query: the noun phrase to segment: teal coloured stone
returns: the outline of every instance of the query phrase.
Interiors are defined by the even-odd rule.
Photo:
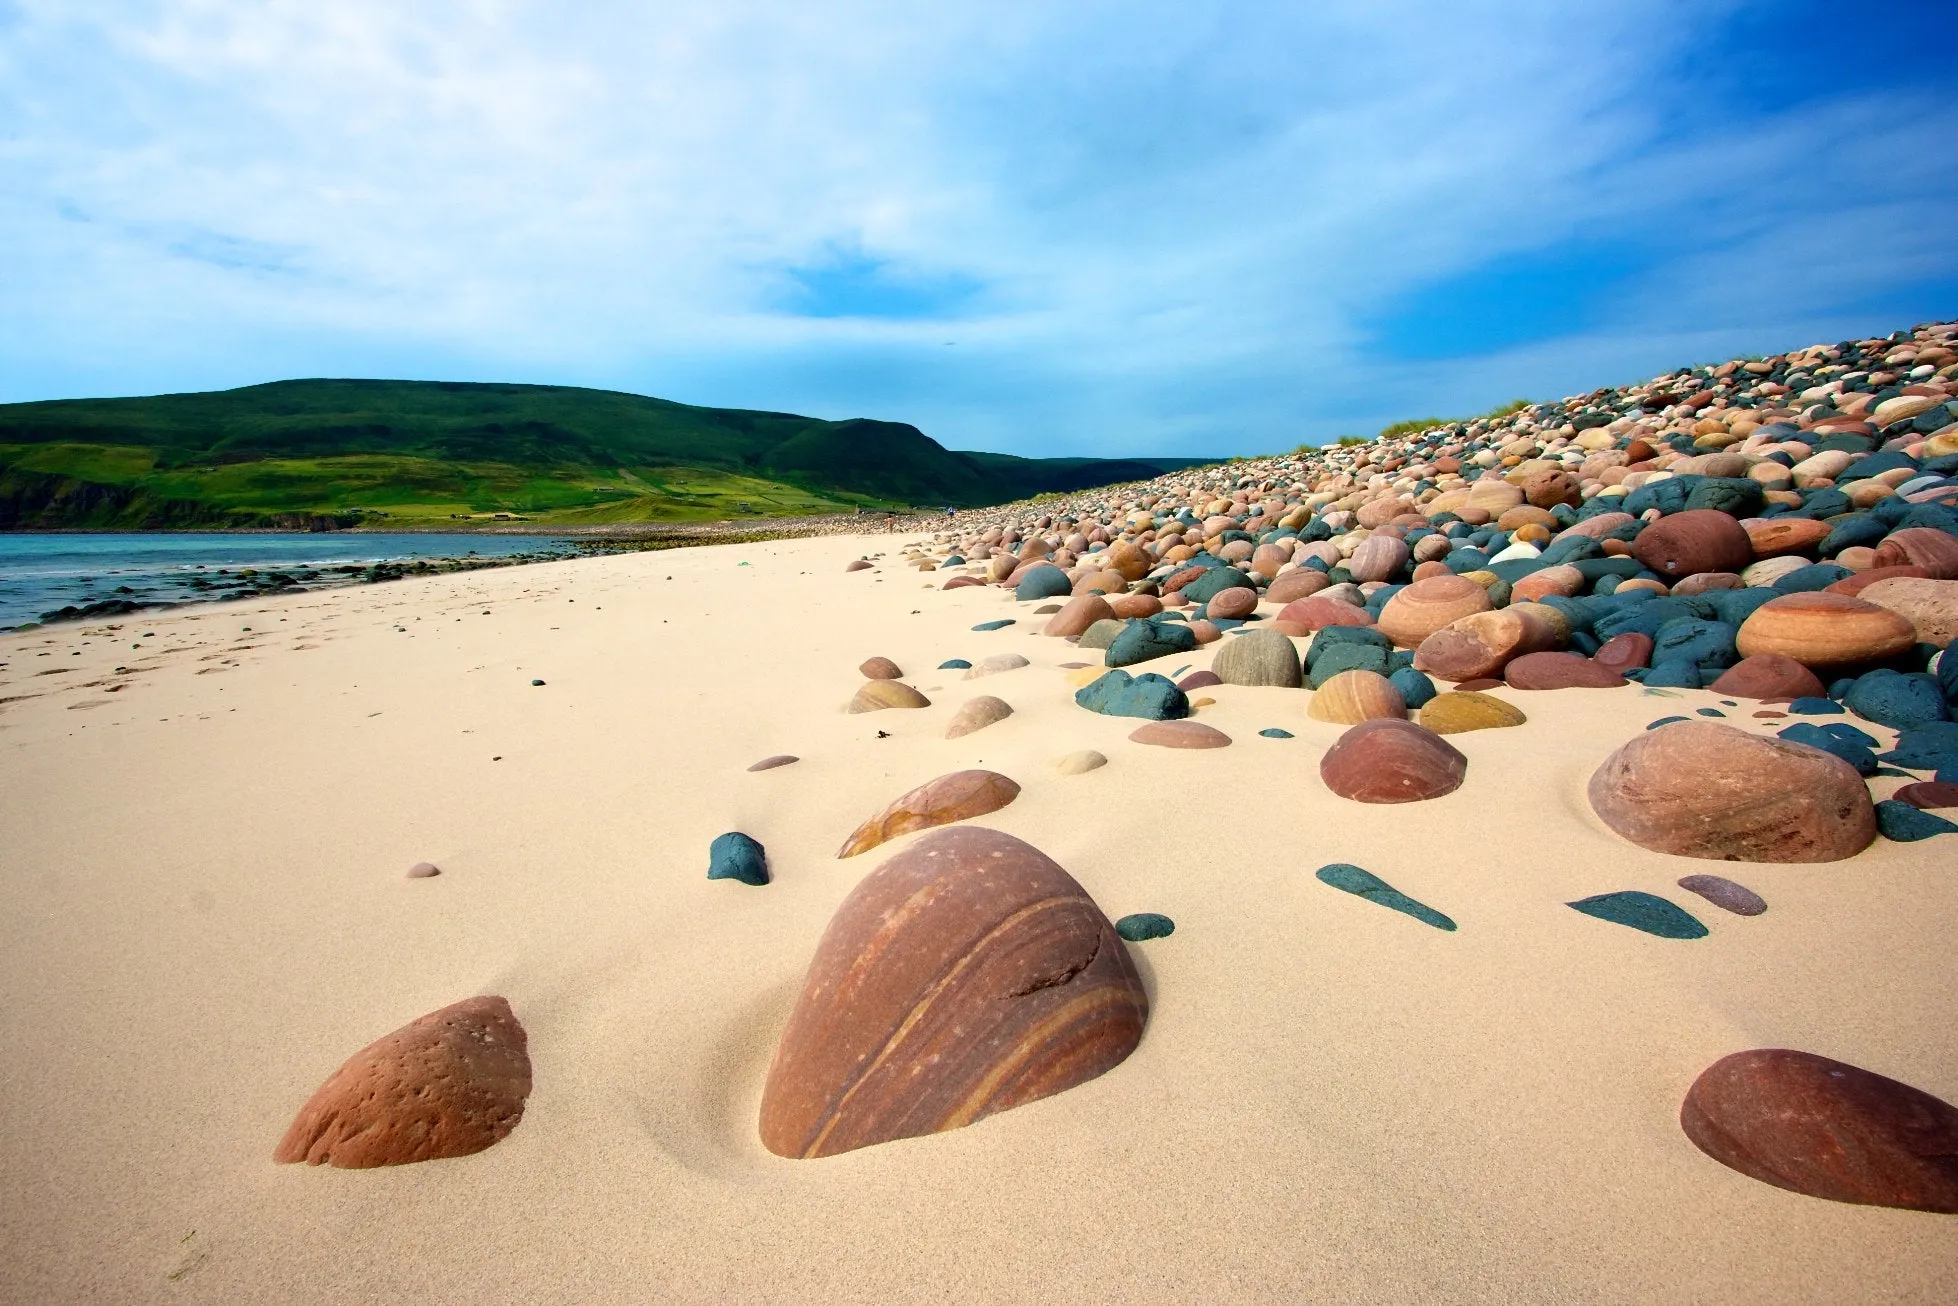
[[[1172,720],[1187,717],[1190,711],[1187,696],[1171,680],[1153,673],[1132,677],[1127,671],[1109,671],[1078,691],[1074,697],[1077,705],[1100,714],[1158,720]]]
[[[1253,587],[1253,583],[1245,573],[1235,568],[1221,566],[1208,569],[1205,574],[1183,587],[1182,592],[1191,602],[1205,604],[1217,594],[1226,589],[1242,587]]]
[[[1748,478],[1706,477],[1688,493],[1685,505],[1687,509],[1714,509],[1738,518],[1751,517],[1757,514],[1764,504],[1764,486]]]
[[[1858,678],[1843,697],[1844,705],[1859,717],[1900,730],[1930,722],[1948,720],[1949,714],[1941,687],[1936,677],[1923,673],[1902,673],[1888,668],[1870,672]]]
[[[1570,907],[1589,916],[1637,929],[1660,937],[1678,939],[1694,939],[1707,936],[1709,931],[1696,917],[1666,899],[1640,891],[1622,891],[1598,895],[1568,903]]]
[[[1406,665],[1400,665],[1395,668],[1389,677],[1390,683],[1399,691],[1406,706],[1410,712],[1416,711],[1435,697],[1438,691],[1432,680],[1425,674]],[[1398,660],[1398,655],[1390,655],[1390,664]]]
[[[1140,618],[1130,619],[1109,645],[1105,653],[1105,666],[1122,667],[1174,654],[1192,652],[1198,646],[1195,632],[1183,625],[1159,624]]]
[[[1136,913],[1121,917],[1116,923],[1116,929],[1119,936],[1128,942],[1139,942],[1168,936],[1174,932],[1175,926],[1172,918],[1156,913]]]
[[[995,620],[978,624],[971,628],[974,632],[984,632],[996,630],[1015,624],[1015,619],[1008,618]]]
[[[733,879],[748,885],[759,886],[768,884],[770,879],[763,846],[748,835],[738,832],[730,832],[715,838],[710,847],[709,879]]]
[[[1436,928],[1452,932],[1458,927],[1451,918],[1396,890],[1373,874],[1351,864],[1335,863],[1320,868],[1315,875],[1322,883],[1407,915]]]
[[[1844,713],[1844,708],[1832,699],[1812,696],[1795,698],[1787,707],[1792,714],[1803,715],[1838,715]]]
[[[1651,730],[1670,724],[1687,721],[1691,718],[1679,715],[1674,715],[1661,718],[1649,723],[1646,729]]]
[[[952,658],[940,664],[938,669],[969,669],[972,664],[967,660],[959,658]]]
[[[1958,833],[1958,823],[1898,800],[1885,800],[1875,804],[1877,827],[1882,836],[1895,842],[1916,842],[1943,834]]]
[[[1705,717],[1720,718],[1724,718],[1726,714],[1718,708],[1710,707],[1704,707],[1696,710],[1698,715]]]
[[[1015,598],[1019,601],[1029,601],[1067,596],[1071,592],[1072,584],[1065,571],[1053,565],[1042,565],[1029,570],[1015,587]]]
[[[1388,653],[1384,650],[1369,644],[1351,643],[1338,643],[1328,647],[1313,660],[1305,678],[1310,687],[1316,690],[1327,680],[1343,671],[1354,669],[1365,669],[1384,676],[1389,672]]]
[[[1281,728],[1273,727],[1258,731],[1261,737],[1276,739],[1289,739],[1295,737],[1292,733]]]

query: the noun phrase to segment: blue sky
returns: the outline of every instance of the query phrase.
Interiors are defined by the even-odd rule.
[[[1666,367],[1958,316],[1958,30],[1951,7],[1700,1],[1205,3],[1201,0],[787,4],[343,0],[0,0],[0,401],[219,388],[303,375],[590,384],[699,403],[912,421],[948,446],[1023,453],[1220,455],[1281,449],[1418,415],[1474,412],[1515,396],[1551,397],[1644,377]]]

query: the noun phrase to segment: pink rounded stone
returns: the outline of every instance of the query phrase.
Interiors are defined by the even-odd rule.
[[[1369,804],[1394,804],[1426,800],[1447,794],[1459,787],[1465,777],[1467,758],[1438,734],[1410,721],[1387,718],[1365,722],[1346,731],[1321,760],[1320,773],[1328,788],[1342,797]]]

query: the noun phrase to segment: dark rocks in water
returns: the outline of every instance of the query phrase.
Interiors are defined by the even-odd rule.
[[[1661,937],[1676,939],[1694,939],[1705,937],[1709,932],[1701,922],[1676,904],[1652,894],[1639,891],[1620,891],[1581,899],[1567,904],[1581,913],[1643,931]]]
[[[1707,1155],[1742,1174],[1783,1189],[1828,1200],[1948,1214],[1958,1213],[1958,1108],[1916,1088],[1856,1066],[1802,1051],[1775,1048],[1743,1051],[1722,1058],[1700,1074],[1686,1094],[1679,1114],[1682,1131]]]
[[[1169,917],[1156,913],[1134,913],[1116,920],[1115,927],[1120,938],[1130,942],[1139,942],[1168,936],[1174,932],[1174,923]]]
[[[1895,842],[1917,842],[1943,834],[1958,833],[1958,824],[1904,801],[1886,800],[1875,804],[1875,813],[1878,830],[1884,837]]]
[[[710,846],[708,879],[732,879],[753,886],[767,885],[770,879],[763,845],[744,833],[730,832],[717,837]]]
[[[760,1111],[760,1141],[777,1156],[816,1159],[887,1141],[952,1129],[1081,1084],[1116,1066],[1139,1045],[1148,1002],[1125,946],[1099,907],[1065,871],[1034,847],[996,830],[966,827],[935,832],[894,856],[860,882],[836,911],[818,947],[767,1074]]]
[[[472,997],[423,1016],[363,1048],[333,1073],[300,1110],[273,1153],[275,1162],[367,1168],[463,1156],[483,1151],[508,1135],[520,1121],[533,1080],[525,1031],[502,996]]]
[[[1587,788],[1592,809],[1609,827],[1632,842],[1653,851],[1718,860],[1757,862],[1823,862],[1850,857],[1870,844],[1876,830],[1868,791],[1854,767],[1826,752],[1792,742],[1757,737],[1729,724],[1687,719],[1637,736],[1609,756],[1593,775]]]
[[[1319,868],[1315,877],[1327,885],[1405,914],[1436,928],[1451,932],[1457,929],[1456,923],[1449,917],[1402,893],[1364,869],[1350,864],[1336,863]]]
[[[1021,786],[1003,774],[979,769],[969,769],[941,776],[904,794],[857,828],[839,851],[838,858],[852,857],[901,835],[986,814],[1006,806],[1018,796]]]
[[[1678,885],[1733,913],[1745,916],[1754,916],[1764,913],[1768,905],[1760,896],[1744,886],[1724,877],[1710,874],[1693,874],[1677,880]]]
[[[1015,619],[1007,618],[980,623],[970,628],[976,632],[987,632],[1000,629],[1015,624]]]
[[[772,769],[792,764],[800,760],[796,755],[774,755],[758,761],[746,768],[750,772],[758,772]]]
[[[1187,695],[1167,678],[1151,673],[1132,677],[1127,671],[1116,670],[1106,673],[1075,693],[1076,705],[1103,715],[1137,717],[1155,720],[1171,720],[1188,717],[1190,709]]]

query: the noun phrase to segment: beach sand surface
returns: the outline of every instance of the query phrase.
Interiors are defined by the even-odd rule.
[[[939,591],[946,573],[843,565],[904,542],[884,535],[680,549],[439,577],[0,636],[0,1238],[0,1300],[193,1302],[1951,1302],[1958,1293],[1958,1218],[1819,1201],[1757,1183],[1702,1156],[1677,1127],[1679,1100],[1700,1070],[1730,1051],[1780,1045],[1836,1057],[1958,1101],[1958,856],[1947,842],[1884,843],[1836,865],[1718,865],[1642,851],[1604,828],[1583,797],[1597,763],[1652,719],[1720,702],[1711,692],[1498,691],[1530,714],[1526,726],[1453,737],[1471,762],[1461,789],[1425,804],[1362,807],[1327,791],[1316,766],[1340,729],[1306,717],[1304,692],[1221,686],[1198,715],[1235,743],[1195,753],[1132,744],[1134,722],[1079,709],[1059,663],[1089,660],[997,587]],[[964,1129],[807,1162],[772,1157],[755,1131],[763,1075],[813,949],[837,903],[895,847],[837,860],[852,828],[913,785],[970,766],[1001,771],[1024,786],[1017,802],[976,822],[1028,840],[1064,866],[1110,915],[1166,913],[1176,933],[1131,948],[1153,1003],[1140,1049],[1100,1079]],[[536,1084],[518,1128],[470,1157],[363,1172],[273,1164],[271,1151],[302,1102],[351,1053],[419,1015],[483,992],[506,996],[528,1032]],[[1706,922],[1710,938],[1674,942],[1579,915],[1567,901],[1623,888],[1665,895]],[[1355,862],[1460,923],[1450,934],[1318,883],[1326,862]],[[762,889],[705,877],[709,841],[734,829],[765,844],[775,881]],[[846,714],[870,655],[894,658],[930,708]],[[1731,916],[1674,886],[1707,870],[1731,875],[1768,899],[1762,917]],[[982,692],[1012,704],[1010,719],[954,741],[942,737],[953,711]],[[968,682],[938,662],[1017,651],[1032,666]],[[1108,767],[1063,777],[1054,762],[1082,747],[1107,753]],[[761,774],[744,768],[776,752],[802,760]],[[1210,649],[1150,669],[1208,666]]]

